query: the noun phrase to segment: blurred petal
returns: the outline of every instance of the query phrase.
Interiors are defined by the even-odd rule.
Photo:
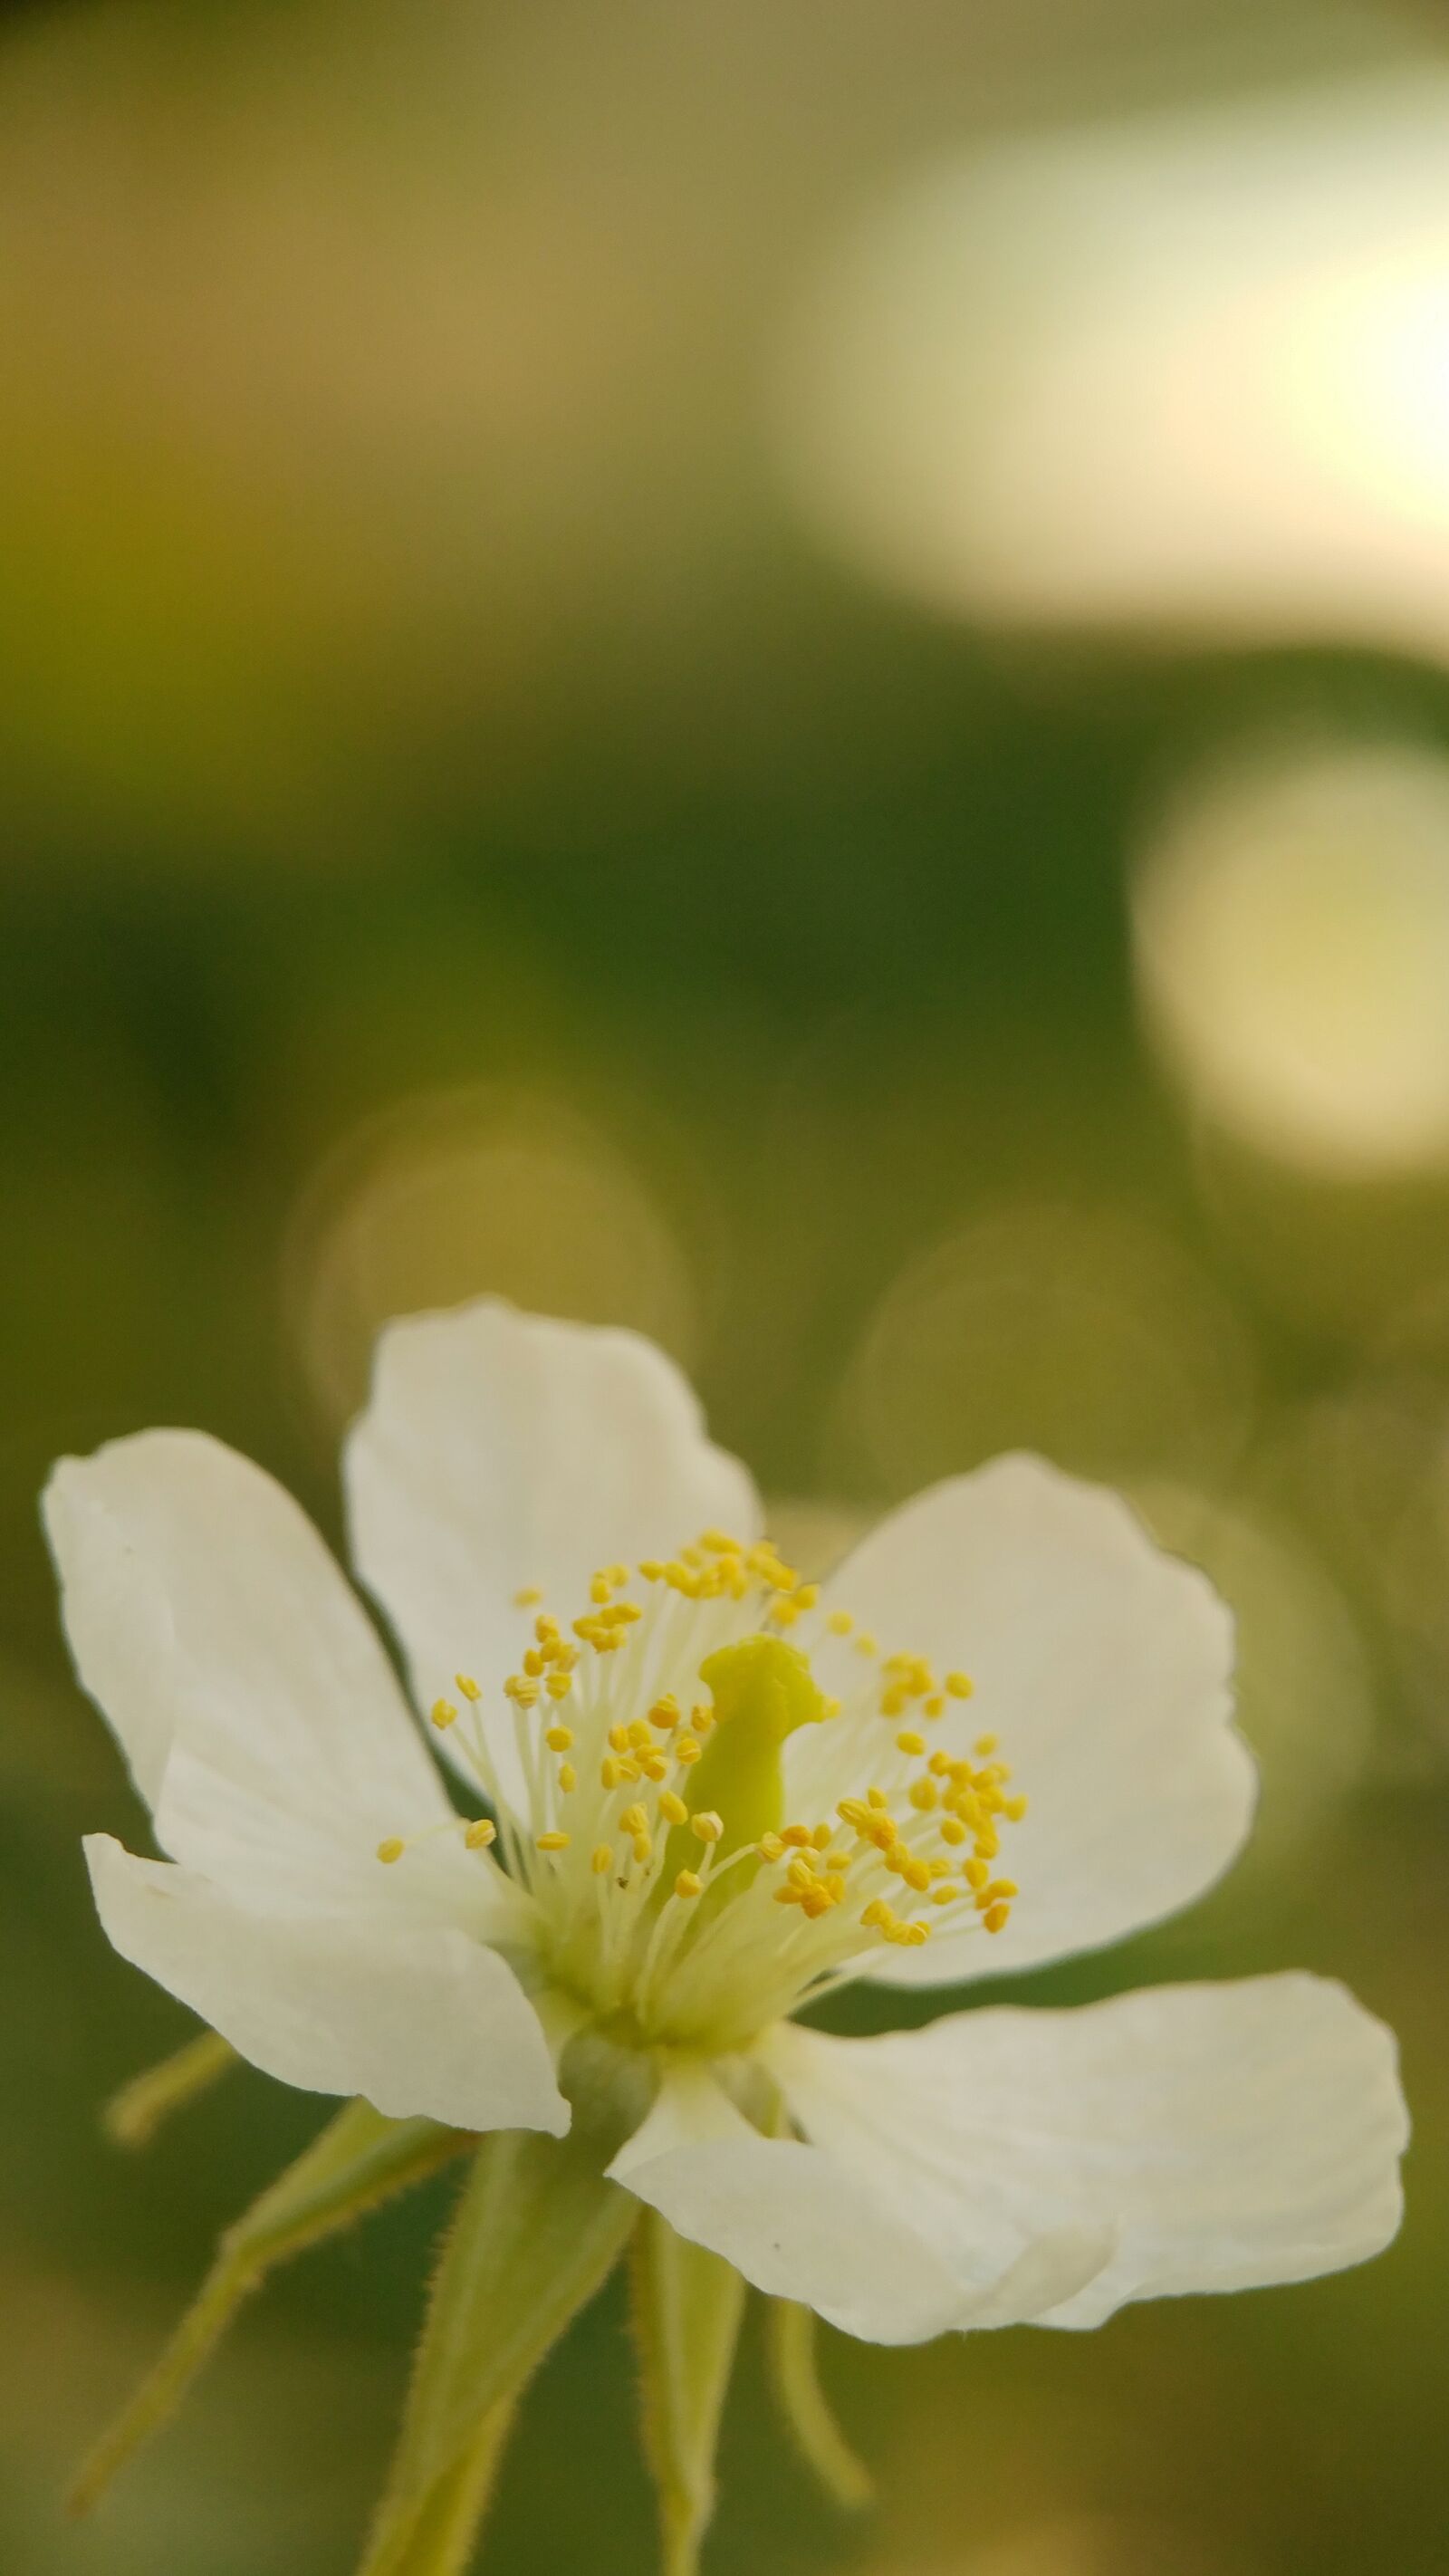
[[[366,1613],[303,1511],[263,1470],[202,1433],[160,1430],[112,1443],[87,1460],[62,1459],[48,1484],[43,1514],[62,1583],[64,1624],[80,1677],[119,1737],[164,1847],[189,1865],[257,1887],[274,1882],[317,1893],[324,1880],[366,1876],[369,1895],[385,1901],[373,1855],[379,1838],[431,1826],[452,1814],[442,1786]],[[484,1882],[461,1852],[440,1846],[403,1894],[451,1888],[470,1907]]]
[[[402,1640],[420,1705],[452,1690],[460,1666],[496,1685],[516,1665],[531,1635],[534,1608],[516,1603],[519,1590],[541,1588],[550,1611],[565,1617],[587,1606],[589,1579],[602,1564],[672,1554],[714,1523],[748,1539],[759,1530],[759,1504],[745,1468],[708,1442],[696,1398],[671,1360],[638,1334],[526,1316],[490,1298],[447,1313],[396,1321],[379,1339],[371,1401],[346,1443],[345,1472],[354,1562]]]
[[[907,2217],[898,2182],[878,2174],[863,2175],[813,2145],[766,2139],[752,2129],[706,2069],[686,2066],[668,2071],[647,2121],[615,2160],[610,2173],[662,2214],[678,2233],[728,2259],[763,2292],[810,2306],[841,2330],[871,2341],[894,2344],[926,2340],[946,2330],[1014,2323],[1072,2296],[1110,2254],[1110,2240],[1099,2231],[1068,2228],[1001,2263],[961,2269]]]
[[[203,2018],[262,2071],[305,2090],[363,2097],[388,2118],[423,2116],[466,2129],[536,2128],[562,2135],[569,2123],[541,2026],[512,1972],[496,1954],[456,1929],[402,1921],[389,1910],[349,1917],[252,1912],[191,1871],[133,1857],[109,1836],[91,1836],[85,1846],[101,1922],[115,1948]]]
[[[983,1729],[995,1734],[1029,1807],[1002,1857],[1022,1893],[999,1937],[943,1939],[886,1954],[879,1973],[886,1981],[934,1985],[1022,1967],[1110,1942],[1185,1906],[1223,1873],[1251,1825],[1256,1775],[1248,1749],[1231,1729],[1233,1633],[1230,1615],[1202,1574],[1161,1552],[1122,1500],[1025,1456],[1011,1456],[925,1492],[885,1521],[849,1559],[830,1589],[889,1650],[920,1651],[942,1670],[963,1667],[976,1682],[975,1698],[940,1721],[940,1739],[960,1751]]]
[[[801,2129],[855,2184],[904,2204],[943,2262],[1004,2265],[1060,2229],[1107,2230],[1116,2248],[1097,2276],[1061,2296],[1038,2322],[1093,2327],[1130,2299],[1198,2291],[1226,2291],[1308,2278],[1367,2259],[1394,2237],[1402,2205],[1396,2164],[1408,2134],[1392,2035],[1338,1985],[1296,1972],[1233,1984],[1164,1987],[1069,2011],[986,2009],[954,2015],[917,2032],[846,2041],[785,2025],[761,2049]]]

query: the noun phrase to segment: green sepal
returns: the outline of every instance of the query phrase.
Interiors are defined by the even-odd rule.
[[[114,2143],[131,2148],[145,2147],[165,2120],[209,2088],[229,2069],[240,2063],[237,2053],[221,2035],[207,2029],[168,2057],[124,2083],[101,2108],[101,2126]]]
[[[746,2285],[737,2270],[719,2256],[678,2236],[654,2210],[645,2208],[631,2250],[632,2315],[640,2362],[645,2451],[659,2497],[664,2576],[696,2576],[702,2540],[712,2517],[716,2496],[715,2461],[720,2424],[741,2325]]]
[[[638,2200],[606,2177],[605,2168],[647,2110],[649,2071],[643,2062],[588,2038],[569,2048],[560,2081],[574,2108],[573,2126],[563,2139],[525,2131],[498,2132],[481,2142],[438,2265],[391,2474],[362,2564],[361,2576],[451,2576],[465,2561],[488,2497],[487,2473],[469,2484],[468,2466],[481,2442],[492,2466],[510,2410],[551,2347],[601,2286],[628,2240],[640,2212]]]
[[[820,2384],[816,2358],[816,2320],[812,2309],[792,2302],[771,2299],[767,2309],[767,2347],[770,2377],[777,2400],[799,2452],[834,2503],[843,2508],[858,2509],[871,2501],[874,2483],[846,2441]]]
[[[424,2119],[388,2120],[360,2099],[345,2106],[302,2155],[222,2237],[215,2263],[197,2298],[146,2379],[83,2464],[70,2495],[70,2509],[78,2515],[89,2510],[130,2455],[168,2420],[244,2299],[275,2265],[340,2229],[466,2148],[471,2136]]]

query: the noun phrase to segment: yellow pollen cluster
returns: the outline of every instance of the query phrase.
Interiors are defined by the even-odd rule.
[[[587,1608],[565,1627],[531,1585],[514,1594],[529,1639],[502,1687],[525,1796],[505,1795],[491,1740],[479,1721],[480,1685],[463,1672],[429,1710],[433,1727],[456,1738],[475,1770],[493,1813],[457,1827],[536,1911],[554,1974],[601,2009],[632,2011],[643,2030],[673,2037],[770,2018],[849,1973],[877,1942],[915,1948],[941,1930],[1003,1930],[1018,1888],[996,1870],[1002,1830],[1026,1811],[992,1735],[978,1736],[971,1759],[940,1742],[939,1721],[973,1692],[969,1676],[908,1652],[887,1653],[764,1540],[746,1543],[712,1529],[669,1559],[603,1566],[589,1580]],[[884,1719],[888,1746],[878,1758],[852,1752],[878,1779],[818,1822],[785,1820],[780,1745],[796,1725],[845,1718],[852,1748]],[[860,1658],[867,1668],[831,1698],[814,1684],[806,1645]],[[395,1864],[412,1845],[396,1835],[377,1845],[378,1859]]]

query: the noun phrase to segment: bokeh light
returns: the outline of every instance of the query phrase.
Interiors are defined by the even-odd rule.
[[[689,1264],[668,1219],[617,1144],[583,1117],[556,1103],[501,1085],[406,1098],[343,1140],[307,1186],[291,1227],[284,1270],[287,1311],[306,1382],[330,1438],[365,1397],[372,1346],[386,1320],[493,1292],[529,1310],[636,1327],[688,1362],[693,1353],[698,1311]]]
[[[825,272],[786,368],[785,445],[795,490],[827,541],[890,582],[947,609],[1020,625],[1126,627],[1227,638],[1363,638],[1449,656],[1449,104],[1449,78],[1427,56],[1348,82],[986,144],[905,184],[862,221]]]
[[[831,1453],[856,1483],[898,1494],[1017,1446],[1035,1449],[1082,1473],[1111,1478],[1150,1467],[1207,1470],[1224,1465],[1245,1437],[1253,1405],[1253,1362],[1225,1298],[1172,1236],[1137,1209],[1064,1200],[996,1206],[915,1257],[886,1289],[851,1359],[836,1404]]]
[[[1338,1176],[1404,1171],[1449,1160],[1449,762],[1436,751],[1401,745],[1282,748],[1187,788],[1152,842],[1137,875],[1134,904],[1135,954],[1146,1015],[1195,1102],[1257,1148]]]

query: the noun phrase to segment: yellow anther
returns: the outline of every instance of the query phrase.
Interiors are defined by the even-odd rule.
[[[702,1748],[694,1737],[687,1735],[676,1738],[674,1749],[676,1761],[687,1766],[692,1764],[700,1759]]]
[[[967,1827],[954,1816],[948,1816],[942,1820],[940,1830],[943,1841],[953,1846],[960,1846],[967,1838]]]
[[[603,1572],[594,1574],[589,1587],[589,1596],[592,1602],[601,1605],[608,1603],[611,1597],[611,1585],[607,1574]]]
[[[594,1875],[603,1876],[611,1869],[614,1856],[612,1846],[606,1843],[599,1843],[594,1849],[591,1855],[591,1869]]]
[[[866,1926],[887,1930],[896,1920],[893,1910],[883,1897],[876,1897],[864,1908],[860,1920]]]
[[[814,1827],[811,1836],[812,1843],[818,1851],[824,1851],[828,1846],[832,1838],[832,1826],[827,1822],[821,1822]]]
[[[537,1646],[527,1649],[523,1658],[523,1671],[529,1678],[541,1678],[546,1668],[544,1658]]]
[[[909,1791],[910,1803],[920,1812],[930,1812],[938,1805],[939,1792],[934,1781],[928,1777],[914,1781]]]
[[[956,1901],[956,1891],[950,1885],[940,1884],[932,1889],[932,1902],[939,1907]]]
[[[557,1752],[567,1751],[574,1742],[573,1730],[564,1724],[556,1724],[549,1727],[546,1731],[544,1740],[550,1750]]]
[[[647,1811],[641,1802],[633,1802],[622,1812],[619,1821],[621,1831],[632,1836],[648,1832],[649,1822]]]
[[[906,1883],[916,1892],[923,1893],[931,1886],[932,1878],[929,1864],[922,1858],[914,1857],[909,1859],[902,1874]]]
[[[652,1856],[653,1845],[650,1835],[647,1832],[633,1836],[632,1847],[635,1862],[642,1867],[647,1864]]]
[[[558,1669],[550,1673],[545,1684],[545,1689],[549,1697],[557,1703],[567,1697],[572,1687],[572,1674],[570,1670]]]
[[[902,1730],[896,1739],[898,1749],[910,1756],[918,1756],[926,1751],[924,1739],[915,1730]]]
[[[870,1787],[867,1792],[868,1803],[874,1810],[885,1811],[888,1802],[885,1793],[877,1787]]]
[[[707,1703],[694,1705],[691,1710],[690,1719],[691,1728],[695,1735],[701,1737],[707,1734],[716,1722],[716,1715],[713,1706]]]
[[[973,1695],[974,1685],[969,1676],[961,1671],[952,1671],[945,1676],[945,1689],[949,1695],[960,1700],[967,1700]]]
[[[647,1778],[656,1783],[663,1782],[668,1776],[670,1765],[667,1755],[652,1747],[638,1755],[639,1768]]]
[[[390,1837],[380,1842],[376,1848],[376,1856],[379,1861],[386,1864],[395,1863],[402,1855],[405,1848],[404,1840],[397,1837]]]
[[[612,1750],[617,1754],[627,1753],[630,1748],[630,1736],[628,1727],[623,1724],[614,1724],[608,1731],[607,1740]]]
[[[571,1762],[566,1761],[560,1765],[558,1776],[558,1787],[565,1794],[571,1793],[577,1786],[577,1771]]]
[[[996,1879],[991,1882],[984,1892],[987,1898],[992,1901],[1009,1900],[1014,1898],[1020,1893],[1017,1885],[1008,1879]]]
[[[694,1815],[690,1819],[691,1830],[700,1841],[706,1844],[716,1844],[724,1833],[724,1820],[716,1811],[705,1811]]]
[[[988,1825],[976,1835],[975,1851],[979,1857],[989,1860],[998,1856],[1000,1848],[999,1838],[994,1829]]]
[[[791,1859],[786,1874],[789,1883],[802,1890],[813,1886],[816,1874],[812,1860],[802,1852],[797,1852]]]
[[[977,1756],[982,1758],[990,1756],[997,1750],[999,1739],[996,1735],[987,1733],[976,1740],[973,1748]]]
[[[667,1789],[661,1795],[659,1802],[660,1813],[671,1825],[681,1825],[687,1821],[689,1812],[686,1803],[675,1791]]]
[[[550,1830],[536,1837],[536,1847],[539,1851],[549,1853],[558,1853],[568,1848],[571,1839],[568,1833],[560,1830]]]
[[[468,1825],[464,1838],[466,1847],[471,1850],[487,1849],[497,1838],[497,1826],[491,1819],[481,1818]]]
[[[679,1872],[675,1878],[673,1892],[680,1899],[687,1900],[699,1897],[703,1891],[703,1882],[698,1873],[685,1869]]]
[[[840,1638],[849,1634],[854,1625],[853,1614],[838,1608],[827,1616],[826,1625],[828,1632]]]
[[[998,1902],[990,1907],[982,1918],[986,1931],[991,1934],[998,1934],[1005,1928],[1009,1918],[1010,1908],[1006,1902]]]
[[[923,1713],[928,1719],[936,1720],[944,1713],[945,1700],[943,1695],[938,1692],[932,1694],[925,1700]]]
[[[438,1730],[442,1731],[455,1722],[458,1712],[455,1706],[442,1698],[434,1702],[430,1711],[431,1722]]]
[[[606,1791],[614,1791],[625,1777],[634,1777],[633,1767],[626,1773],[624,1766],[618,1758],[611,1755],[605,1757],[601,1763],[600,1776],[601,1784]]]
[[[460,1672],[455,1675],[455,1685],[463,1697],[471,1702],[477,1702],[482,1696],[480,1684],[470,1675]]]
[[[906,1844],[896,1840],[885,1848],[883,1854],[885,1865],[893,1874],[904,1877],[912,1859]]]
[[[680,1714],[678,1702],[673,1694],[664,1694],[654,1703],[649,1712],[649,1724],[661,1732],[669,1732],[678,1724]]]
[[[646,1721],[641,1718],[630,1722],[627,1730],[630,1749],[636,1752],[651,1748],[651,1737],[649,1727]]]
[[[963,1863],[963,1875],[972,1889],[979,1892],[989,1884],[990,1872],[985,1862],[979,1858],[972,1858]]]
[[[904,1922],[887,1931],[886,1938],[901,1946],[923,1946],[929,1939],[929,1929],[926,1924],[918,1922]]]
[[[776,1862],[782,1857],[786,1847],[782,1838],[777,1832],[767,1831],[760,1839],[756,1847],[762,1858],[769,1862]]]
[[[657,1582],[663,1578],[665,1571],[663,1564],[656,1560],[645,1560],[640,1563],[638,1570],[642,1579],[651,1582]]]
[[[1026,1794],[1016,1794],[1003,1802],[1003,1813],[1013,1822],[1019,1822],[1027,1811],[1029,1802]]]
[[[518,1589],[513,1596],[516,1607],[527,1607],[535,1605],[543,1598],[542,1589],[534,1584]]]
[[[812,1829],[802,1823],[786,1824],[781,1831],[781,1840],[788,1847],[798,1849],[810,1846],[813,1840]]]

